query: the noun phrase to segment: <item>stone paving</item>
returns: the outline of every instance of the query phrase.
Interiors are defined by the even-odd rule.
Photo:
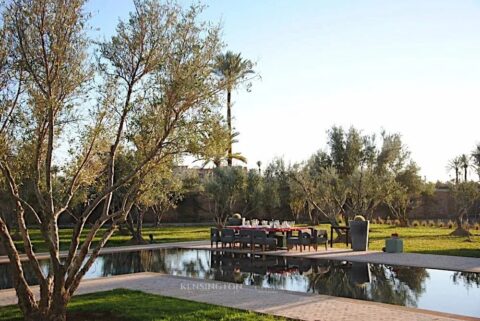
[[[475,318],[471,318],[385,304],[314,294],[316,295],[278,290],[270,290],[216,281],[210,281],[178,277],[152,273],[140,273],[135,274],[88,280],[83,280],[77,294],[81,294],[123,288],[145,291],[149,293],[157,294],[265,313],[301,320],[314,321],[347,320],[363,321],[372,320],[416,320],[420,321],[435,320],[439,321],[456,320],[480,320]],[[330,248],[328,250],[310,251],[275,251],[257,252],[263,254],[341,260],[411,266],[472,272],[480,272],[480,258],[474,258],[408,253],[392,254],[374,251],[362,252],[354,252],[348,249]],[[102,249],[102,253],[169,248],[181,248],[217,250],[210,248],[210,241],[182,242],[106,248]],[[16,295],[12,289],[0,290],[0,306],[16,304]],[[0,257],[0,263],[8,262],[7,257]],[[39,258],[48,258],[48,254],[39,254]],[[227,249],[226,251],[243,252],[238,249]],[[37,293],[39,287],[33,287]],[[62,252],[61,256],[65,256],[66,252]]]
[[[262,289],[251,286],[239,285],[216,281],[203,280],[172,276],[154,273],[140,273],[99,279],[84,280],[81,284],[77,294],[83,294],[120,288],[124,288],[200,302],[271,314],[306,321],[323,321],[346,320],[365,321],[376,320],[401,321],[405,320],[418,321],[435,321],[474,320],[478,319],[423,310],[378,303],[314,294],[309,294],[278,290]],[[16,300],[15,292],[10,289],[0,291],[0,306],[14,304]],[[33,289],[38,293],[38,286]]]

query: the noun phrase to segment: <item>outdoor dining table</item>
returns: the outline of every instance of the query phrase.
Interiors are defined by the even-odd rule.
[[[309,228],[307,227],[280,227],[260,226],[262,225],[256,226],[244,226],[238,225],[240,226],[227,226],[227,228],[235,230],[242,230],[240,229],[249,230],[253,230],[271,232],[281,232],[283,233],[291,231],[301,231]]]
[[[268,233],[281,233],[281,235],[276,235],[277,239],[278,239],[279,243],[277,247],[283,249],[287,249],[287,232],[300,231],[305,230],[310,228],[306,227],[276,227],[264,226],[258,225],[260,226],[227,226],[227,228],[232,229],[236,231],[243,230],[264,231]]]

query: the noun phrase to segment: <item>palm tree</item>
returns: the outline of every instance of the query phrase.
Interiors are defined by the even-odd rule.
[[[203,132],[200,137],[198,149],[197,154],[197,161],[203,161],[202,167],[204,167],[210,163],[214,163],[215,167],[220,167],[227,159],[235,159],[244,163],[248,160],[240,153],[228,153],[230,144],[237,142],[236,138],[239,134],[235,132],[230,134],[222,121],[216,121],[211,126],[208,131]]]
[[[454,170],[455,174],[455,183],[458,184],[461,165],[461,161],[460,156],[452,159],[448,162],[447,168],[450,172],[450,170]]]
[[[231,92],[239,85],[247,82],[247,86],[249,86],[248,81],[254,77],[247,77],[255,73],[253,69],[253,64],[250,60],[242,58],[240,53],[235,53],[228,51],[224,54],[217,56],[216,62],[215,73],[222,78],[227,92],[227,122],[230,135],[232,135],[231,108]],[[228,149],[228,158],[227,160],[228,166],[232,166],[232,161],[233,157],[232,150],[232,141]]]
[[[471,159],[470,156],[466,155],[467,154],[462,154],[460,157],[460,162],[462,169],[463,167],[464,173],[464,181],[467,182],[468,172],[468,168],[472,166],[470,162]]]
[[[256,162],[258,169],[260,176],[261,174],[261,167],[262,163],[260,160]]]
[[[472,153],[472,157],[474,165],[476,169],[478,175],[480,180],[480,144],[477,144],[476,148],[475,149]]]

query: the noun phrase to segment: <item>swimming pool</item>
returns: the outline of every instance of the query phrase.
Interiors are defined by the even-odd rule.
[[[321,294],[421,308],[430,310],[476,317],[480,317],[480,273],[471,273],[367,263],[275,256],[260,256],[217,251],[180,249],[160,249],[152,250],[113,253],[100,255],[86,275],[86,278],[106,277],[116,275],[143,272],[161,272],[173,275],[230,282],[260,287]],[[8,264],[0,264],[0,289],[12,288]],[[35,277],[26,263],[24,263],[29,283],[35,284]],[[48,271],[48,261],[40,261],[44,270]]]

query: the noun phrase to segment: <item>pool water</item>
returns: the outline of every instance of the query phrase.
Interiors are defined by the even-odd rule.
[[[262,256],[204,250],[172,249],[112,253],[99,256],[85,278],[106,277],[116,275],[143,272],[161,272],[173,275],[230,282],[267,288],[280,289],[301,292],[323,294],[379,302],[476,317],[480,317],[480,273],[470,273],[410,267],[328,260],[273,256]],[[12,288],[8,264],[0,264],[0,289]],[[36,284],[34,274],[29,272],[28,263],[24,263],[28,281],[32,284]],[[41,262],[44,271],[48,271],[48,261]]]

